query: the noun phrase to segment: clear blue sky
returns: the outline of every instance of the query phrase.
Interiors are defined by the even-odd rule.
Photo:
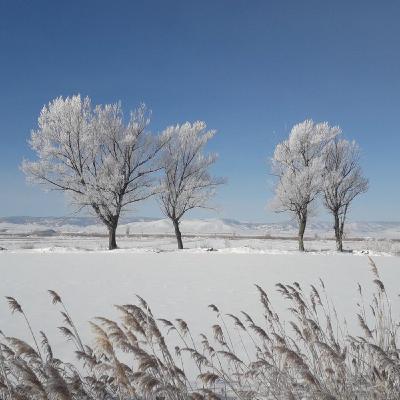
[[[209,148],[221,154],[214,173],[228,177],[229,183],[219,191],[216,201],[222,210],[214,216],[261,221],[275,220],[276,216],[265,207],[272,194],[267,162],[275,145],[286,136],[294,123],[308,118],[340,125],[347,136],[358,141],[363,151],[363,167],[370,180],[370,191],[354,203],[351,216],[355,220],[400,220],[400,1],[290,1],[214,0],[40,1],[0,0],[0,180],[0,215],[65,215],[70,213],[62,196],[28,186],[18,167],[23,157],[32,157],[26,142],[43,105],[56,96],[79,93],[90,96],[95,103],[122,101],[125,111],[144,101],[153,111],[152,130],[157,131],[172,123],[201,119],[219,131]],[[152,202],[136,210],[138,215],[158,216],[159,212]]]

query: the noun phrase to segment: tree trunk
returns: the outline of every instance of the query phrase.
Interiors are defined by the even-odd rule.
[[[91,205],[93,209],[97,215],[100,220],[104,223],[108,230],[109,236],[109,250],[112,250],[117,248],[116,239],[116,231],[118,224],[120,213],[120,209],[114,214],[116,215],[111,215],[110,216],[108,212],[107,215],[103,215],[102,211],[97,203],[93,202]]]
[[[116,230],[117,226],[116,224],[108,227],[109,237],[109,250],[113,250],[117,248],[116,239]]]
[[[336,211],[334,214],[334,228],[335,232],[336,244],[337,251],[342,252],[343,252],[343,244],[342,240],[343,236],[343,224],[340,223],[339,215]]]
[[[304,234],[306,226],[307,219],[305,216],[300,218],[299,229],[298,235],[299,251],[305,252],[304,243]]]
[[[178,249],[183,249],[183,245],[181,232],[179,226],[179,221],[177,220],[172,220],[174,226],[176,238],[177,239]]]

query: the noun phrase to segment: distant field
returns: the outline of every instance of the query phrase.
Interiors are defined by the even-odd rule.
[[[184,236],[185,251],[198,252],[210,249],[225,253],[296,253],[298,248],[297,240],[293,237],[273,237],[247,236],[224,234],[214,234],[210,235],[204,234],[192,235],[188,234]],[[10,235],[2,233],[0,237],[0,248],[9,251],[22,251],[27,252],[31,251],[54,252],[89,251],[106,250],[108,241],[105,234],[80,234],[76,233],[44,235],[30,234],[16,234]],[[132,234],[118,236],[118,244],[121,251],[144,252],[174,251],[176,247],[176,241],[174,235],[168,234]],[[346,240],[344,244],[345,250],[354,254],[389,255],[400,255],[400,240],[369,239],[355,238]],[[324,239],[306,238],[306,250],[313,253],[329,254],[335,252],[335,241],[331,239]]]
[[[183,221],[181,226],[184,238],[184,246],[191,251],[206,249],[214,249],[222,252],[243,253],[289,253],[297,251],[297,228],[295,222],[269,223],[242,222],[228,219],[188,219]],[[73,251],[102,250],[107,248],[106,228],[93,217],[9,217],[0,219],[0,248],[12,251]],[[136,218],[123,218],[117,232],[119,248],[129,251],[147,251],[154,252],[175,250],[176,244],[172,226],[167,219]],[[348,222],[345,243],[345,249],[356,254],[383,254],[400,255],[400,222]],[[310,221],[306,231],[306,247],[309,252],[326,254],[335,251],[331,222]]]
[[[289,238],[297,236],[297,224],[293,221],[270,223],[243,222],[230,219],[219,219],[186,219],[182,221],[181,227],[182,233],[188,236],[204,235],[209,236],[221,236],[260,237]],[[88,217],[2,217],[0,221],[0,234],[9,235],[27,235],[50,236],[56,234],[104,235],[106,231],[105,227],[94,218]],[[345,232],[347,238],[400,239],[400,222],[366,222],[348,221]],[[136,218],[122,217],[117,232],[121,235],[173,235],[173,226],[168,219]],[[311,220],[307,225],[306,236],[310,238],[333,238],[333,221],[319,221]]]

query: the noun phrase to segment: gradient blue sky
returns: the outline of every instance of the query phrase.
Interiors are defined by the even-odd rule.
[[[362,149],[362,164],[370,182],[370,191],[354,203],[351,216],[352,220],[400,220],[400,1],[298,1],[215,0],[45,1],[0,0],[0,180],[0,215],[66,215],[71,213],[63,197],[55,193],[43,193],[39,188],[29,187],[18,167],[23,157],[32,157],[26,142],[43,105],[56,96],[79,93],[90,96],[95,103],[122,101],[125,111],[144,101],[153,111],[152,130],[157,131],[172,123],[201,119],[219,132],[209,147],[220,154],[214,173],[228,177],[229,183],[220,190],[215,201],[222,209],[214,216],[259,221],[270,221],[279,218],[265,207],[272,194],[267,161],[277,143],[285,137],[294,123],[308,118],[340,125],[347,137],[357,139]],[[137,215],[160,216],[155,204],[151,202],[135,210]]]

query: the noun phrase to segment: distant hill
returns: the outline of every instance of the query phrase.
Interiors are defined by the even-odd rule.
[[[0,217],[0,234],[6,235],[15,234],[31,234],[45,236],[67,233],[88,234],[105,233],[105,227],[93,217],[37,217],[15,216],[13,217]],[[295,236],[297,232],[296,222],[263,223],[243,222],[232,219],[184,219],[181,226],[184,234],[191,234],[208,235],[219,234],[253,236]],[[361,222],[351,221],[347,223],[347,237],[400,239],[400,222]],[[143,217],[123,217],[118,230],[120,234],[167,234],[173,233],[172,225],[169,220]],[[307,227],[306,236],[325,238],[333,236],[332,223],[327,221],[310,221]]]
[[[68,225],[75,226],[86,226],[95,225],[99,223],[95,217],[88,216],[70,217],[43,217],[21,216],[12,216],[10,217],[0,217],[0,223],[7,223],[21,225],[37,224],[42,225],[47,225],[55,227]],[[126,218],[122,217],[121,220],[123,222],[150,221],[155,219],[144,217],[136,217]]]

